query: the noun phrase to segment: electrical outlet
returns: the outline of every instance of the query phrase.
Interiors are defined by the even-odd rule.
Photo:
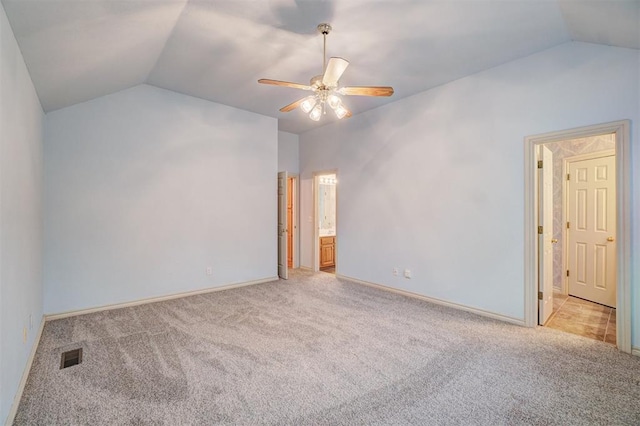
[[[206,274],[210,276],[213,275],[213,271],[212,267],[207,267],[206,270]]]
[[[398,276],[399,274],[399,268],[395,267],[393,269],[393,276]]]
[[[412,273],[411,270],[407,269],[405,269],[404,272],[404,277],[408,279],[410,279],[412,277]]]
[[[26,343],[27,341],[27,329],[26,325],[23,329],[23,343]]]

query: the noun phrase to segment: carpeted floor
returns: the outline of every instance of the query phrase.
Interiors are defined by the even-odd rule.
[[[612,345],[546,328],[527,329],[345,281],[329,274],[292,271],[290,281],[281,281],[47,322],[15,421],[16,425],[92,424],[127,425],[283,424],[300,425],[335,424],[528,425],[640,424],[640,359],[618,352]],[[59,370],[62,351],[83,347],[82,364]]]

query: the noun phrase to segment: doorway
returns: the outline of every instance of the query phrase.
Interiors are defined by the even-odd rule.
[[[555,329],[614,344],[616,343],[616,257],[614,239],[616,224],[615,177],[615,137],[612,133],[588,137],[547,143],[540,146],[538,169],[539,183],[539,218],[542,229],[539,245],[539,270],[543,296],[539,309],[539,324]]]
[[[298,268],[298,215],[297,211],[298,199],[298,175],[290,175],[286,172],[278,172],[277,195],[278,199],[277,203],[278,207],[277,218],[277,264],[278,276],[283,279],[288,279],[288,273],[289,269]]]
[[[583,282],[592,281],[594,287],[609,287],[615,285],[615,308],[598,304],[592,304],[601,309],[600,322],[605,324],[605,330],[613,324],[616,344],[621,351],[631,352],[631,332],[630,263],[628,259],[630,251],[630,154],[629,121],[611,123],[533,136],[525,138],[525,324],[531,326],[552,321],[554,317],[570,317],[578,310],[586,310],[585,306],[594,303],[570,295],[569,279],[574,271],[574,278],[580,278]],[[579,227],[588,228],[586,220],[578,225],[577,220],[582,220],[581,212],[574,210],[577,204],[590,202],[591,210],[596,205],[602,213],[607,206],[604,200],[604,191],[592,188],[592,200],[588,201],[583,187],[567,202],[573,205],[574,211],[570,212],[560,195],[562,209],[561,220],[554,216],[552,223],[556,224],[552,235],[545,231],[543,222],[548,222],[548,210],[545,214],[545,189],[541,184],[544,180],[541,176],[544,165],[538,162],[543,148],[549,148],[553,156],[554,146],[572,147],[590,138],[593,150],[593,140],[604,141],[609,136],[613,149],[613,167],[607,166],[607,172],[614,180],[613,212],[609,209],[606,214],[615,216],[615,228],[602,229],[598,231],[604,239],[590,246],[584,241],[578,241],[566,230]],[[553,190],[557,201],[559,193],[569,195],[571,188],[571,173],[561,166],[561,184]],[[613,282],[601,274],[606,268],[594,268],[594,262],[606,263],[607,259],[614,262],[606,267],[610,270],[612,265],[615,272]],[[560,157],[573,158],[579,166],[578,152],[563,153],[554,160],[557,169]],[[594,164],[592,168],[596,179],[603,179],[603,167]],[[572,244],[583,261],[579,263],[576,257],[570,258],[568,249]],[[549,245],[553,254],[553,274],[548,273],[549,258]],[[567,312],[560,314],[559,308],[570,307],[576,304],[573,314]],[[560,163],[565,167],[570,163],[563,158]],[[614,259],[611,252],[607,246],[612,246],[615,250]],[[550,297],[548,293],[550,287],[554,294]],[[569,185],[566,179],[566,174],[570,175]],[[550,299],[551,305],[543,306]],[[600,177],[596,176],[600,169]],[[552,282],[549,286],[550,275]]]
[[[292,176],[287,176],[287,183],[287,227],[288,231],[287,236],[287,266],[290,270],[297,266],[294,261],[294,253],[298,251],[295,246],[295,241],[297,237],[297,227],[295,219],[295,205],[297,200],[296,191],[296,178]]]
[[[325,173],[316,175],[315,180],[316,195],[315,200],[315,223],[317,231],[317,237],[316,242],[317,252],[316,259],[319,271],[335,274],[336,273],[337,213],[337,177],[336,173]]]

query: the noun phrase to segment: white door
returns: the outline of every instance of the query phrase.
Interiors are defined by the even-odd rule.
[[[616,214],[615,155],[609,155],[604,157],[572,162],[568,163],[569,181],[568,179],[567,204],[568,219],[567,227],[568,255],[568,280],[569,294],[611,307],[616,307]]]
[[[539,324],[543,326],[553,312],[553,247],[552,243],[553,233],[553,156],[551,151],[545,146],[541,144],[539,158],[542,162],[542,168],[538,167],[539,191],[539,234],[539,252],[538,256],[539,268],[539,283],[538,287],[539,295]]]
[[[287,262],[288,258],[287,251],[287,238],[288,234],[287,221],[287,172],[278,172],[278,222],[277,226],[278,240],[278,276],[284,279],[288,279],[288,267]]]

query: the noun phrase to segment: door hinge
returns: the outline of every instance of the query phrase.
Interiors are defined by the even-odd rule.
[[[542,167],[543,169],[543,162],[542,160],[538,160],[537,164],[537,168],[541,169]]]
[[[543,234],[543,226],[538,226],[538,234]]]
[[[543,292],[539,291],[538,294],[538,300],[543,300]]]
[[[569,277],[570,275],[570,273],[568,269],[566,272],[566,276]]]
[[[566,178],[568,182],[569,180],[570,182],[570,174],[567,174]]]
[[[569,223],[568,221],[566,226],[568,230],[570,227],[570,222]]]

